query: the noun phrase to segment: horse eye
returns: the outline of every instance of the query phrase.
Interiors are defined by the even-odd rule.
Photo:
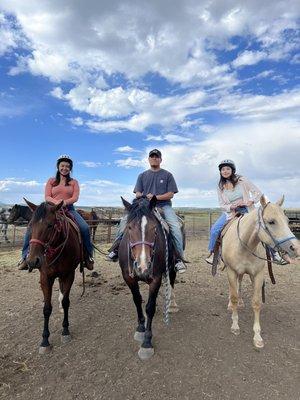
[[[53,224],[48,224],[48,227],[49,229],[53,227]]]
[[[131,230],[131,226],[128,226],[128,229]]]
[[[270,220],[269,223],[271,225],[275,225],[275,220]]]

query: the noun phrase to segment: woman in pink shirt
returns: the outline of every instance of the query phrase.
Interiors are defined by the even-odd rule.
[[[78,201],[79,195],[79,186],[76,179],[71,178],[70,174],[73,167],[73,161],[68,155],[61,155],[57,161],[57,169],[56,176],[48,180],[45,189],[45,200],[54,204],[59,204],[63,199],[63,204],[68,210],[79,226],[83,241],[85,253],[85,264],[88,269],[93,269],[93,246],[91,242],[89,228],[87,223],[75,209],[73,204]],[[27,269],[26,259],[29,249],[30,231],[27,230],[22,251],[22,260],[19,269]]]

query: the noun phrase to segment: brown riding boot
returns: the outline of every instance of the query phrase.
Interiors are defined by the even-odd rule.
[[[94,261],[93,257],[90,256],[86,258],[85,263],[85,267],[89,270],[93,270],[94,266]]]
[[[26,259],[22,259],[18,264],[18,270],[28,270],[29,268],[27,264],[27,263]]]

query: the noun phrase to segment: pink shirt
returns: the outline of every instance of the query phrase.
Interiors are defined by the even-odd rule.
[[[64,184],[60,184],[54,187],[55,178],[50,178],[47,183],[45,189],[45,200],[52,203],[57,204],[63,199],[67,205],[71,205],[77,201],[79,197],[79,186],[77,180],[73,179],[69,182],[69,185],[65,186]]]

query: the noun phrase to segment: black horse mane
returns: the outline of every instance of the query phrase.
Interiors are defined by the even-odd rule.
[[[134,219],[141,219],[143,215],[144,216],[149,216],[149,218],[152,214],[152,208],[149,208],[149,200],[145,197],[141,197],[133,200],[128,216],[128,222],[132,221]]]
[[[44,202],[37,207],[33,214],[32,221],[32,222],[36,222],[45,217],[46,216],[47,204],[48,203]]]

